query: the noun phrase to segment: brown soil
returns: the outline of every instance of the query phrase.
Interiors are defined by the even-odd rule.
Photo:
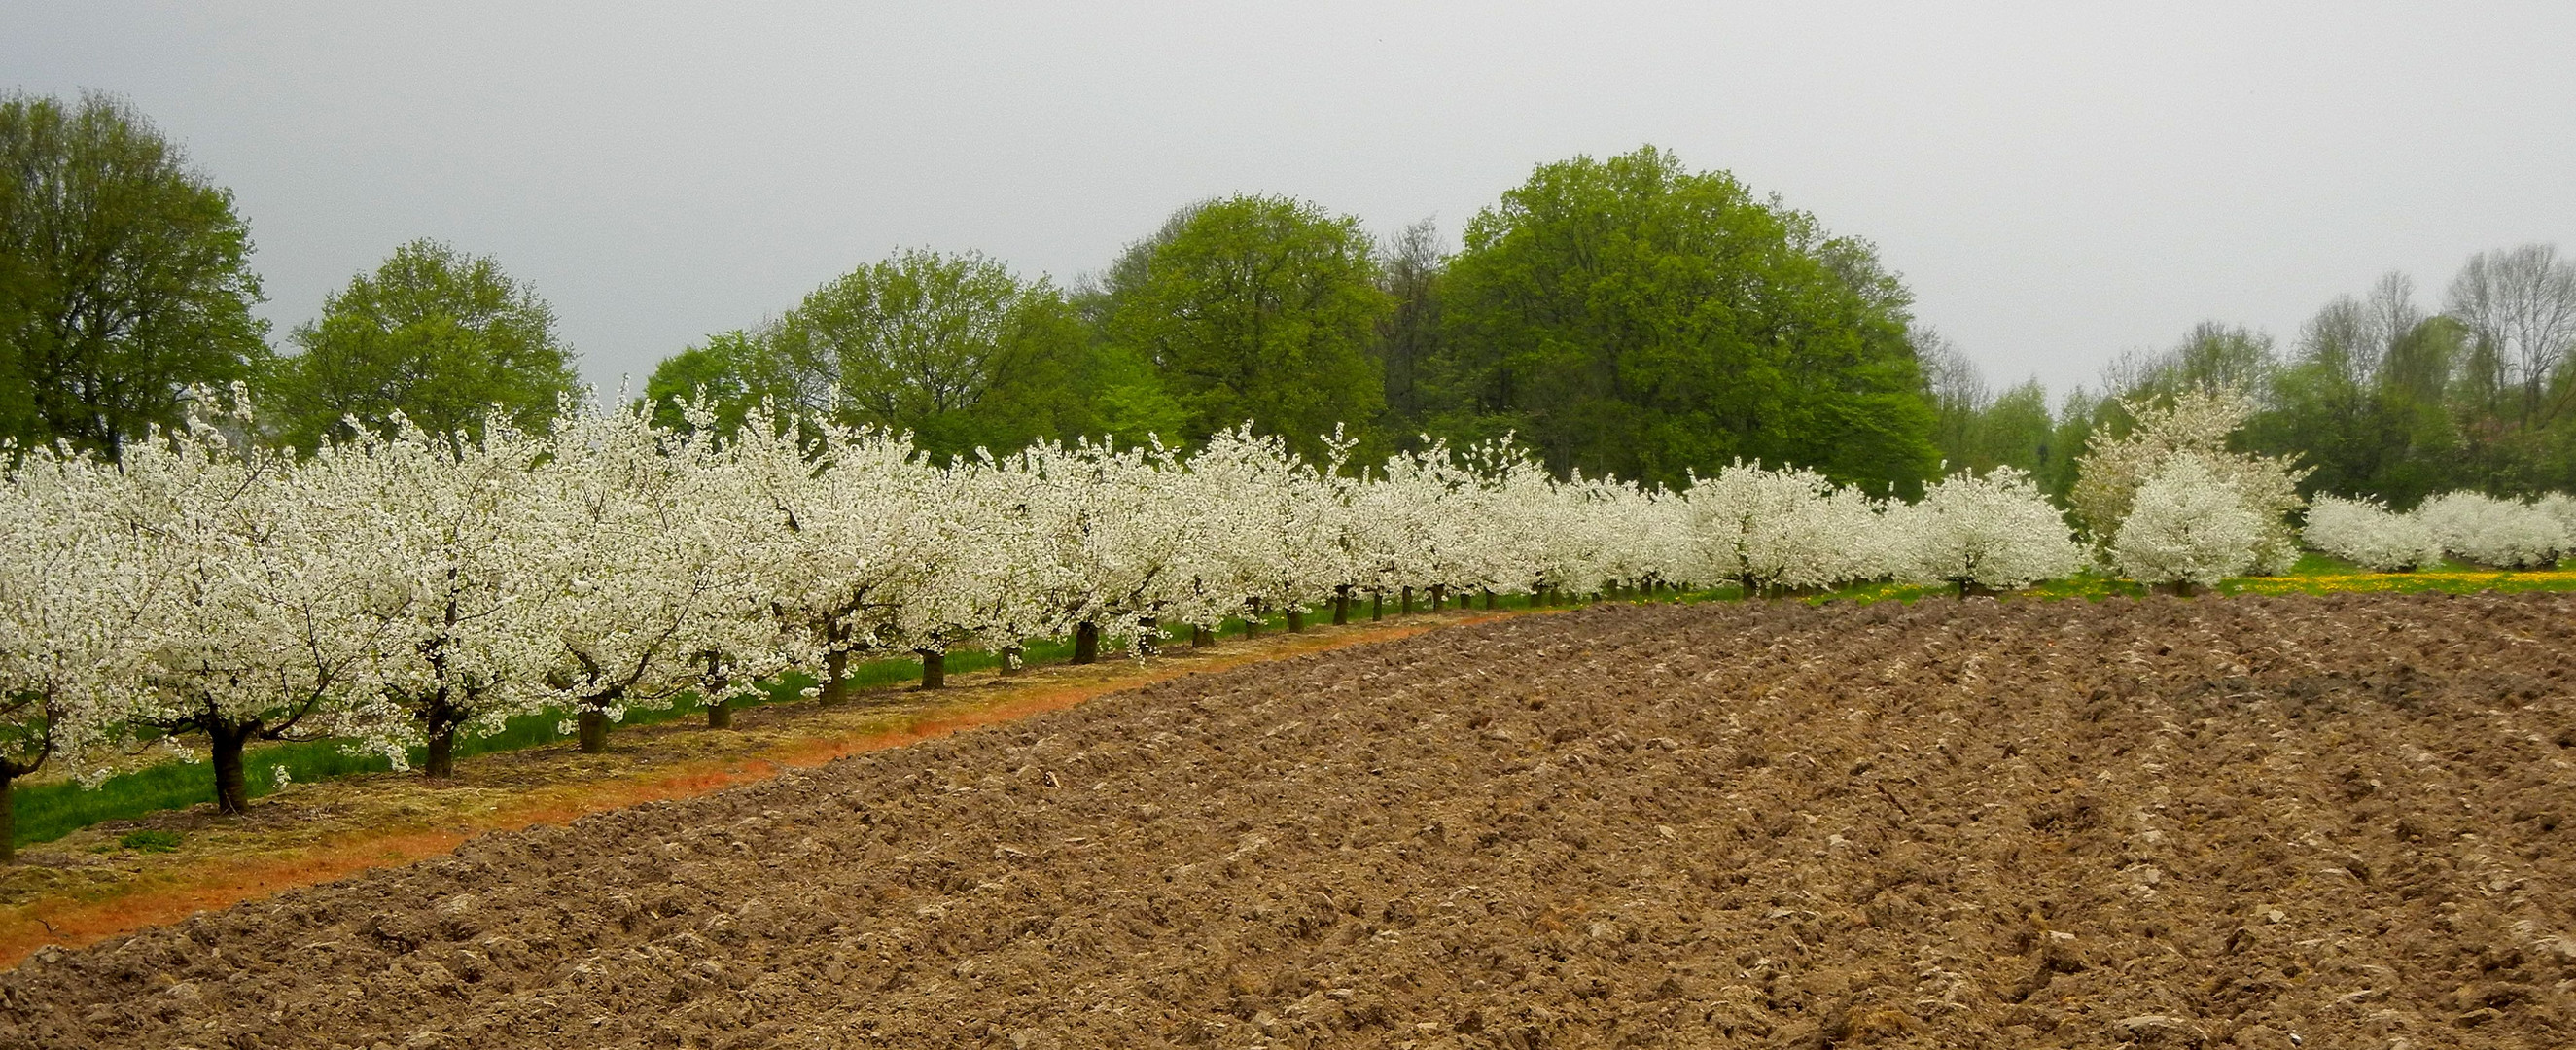
[[[45,950],[0,979],[0,1047],[605,1046],[1940,1046],[2547,1047],[2574,1044],[2576,767],[2575,598],[2347,597],[1606,608],[1502,621],[1166,682],[1011,724],[858,757],[715,794],[478,838],[448,856],[281,895],[77,951]]]
[[[462,759],[455,777],[438,782],[413,773],[359,776],[293,786],[238,815],[220,815],[211,803],[136,819],[106,822],[22,851],[17,865],[0,866],[0,967],[13,966],[45,944],[76,947],[278,892],[445,853],[480,833],[554,823],[636,804],[693,797],[838,758],[1070,706],[1109,692],[1187,674],[1411,634],[1471,618],[1453,613],[1228,641],[1214,649],[1182,648],[1148,664],[1121,659],[1088,666],[1050,665],[1007,679],[988,672],[951,676],[950,688],[932,693],[907,687],[864,690],[849,704],[773,704],[737,712],[730,731],[706,731],[696,719],[617,731],[608,754],[579,755],[570,743]],[[165,853],[122,848],[120,836],[144,828],[178,832],[183,844]]]

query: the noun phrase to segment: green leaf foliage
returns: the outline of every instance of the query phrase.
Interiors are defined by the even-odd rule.
[[[1425,383],[1432,431],[1459,440],[1517,431],[1554,466],[1672,484],[1740,458],[1810,465],[1839,480],[1915,487],[1937,467],[1932,411],[1906,334],[1908,295],[1863,241],[1827,236],[1810,216],[1760,199],[1724,172],[1689,172],[1671,155],[1649,147],[1602,162],[1585,157],[1547,165],[1473,219],[1443,281],[1444,339]]]
[[[1284,197],[1236,196],[1187,208],[1156,238],[1137,247],[1112,272],[1102,321],[1108,343],[1153,365],[1183,420],[1180,437],[1191,444],[1249,420],[1262,432],[1279,434],[1304,456],[1321,458],[1324,437],[1345,424],[1362,440],[1363,457],[1382,446],[1376,428],[1385,405],[1384,372],[1372,351],[1379,323],[1393,308],[1392,297],[1381,288],[1373,244],[1353,217],[1333,215],[1312,204]]]
[[[252,243],[229,193],[189,167],[181,150],[120,98],[90,93],[71,106],[51,97],[14,93],[0,97],[0,285],[0,436],[24,443],[60,440],[111,454],[151,424],[176,424],[189,385],[217,386],[255,376],[266,358],[266,325],[249,311],[261,298],[259,281],[247,265]]]
[[[491,257],[470,256],[440,242],[422,239],[401,246],[373,273],[359,275],[327,300],[319,319],[297,327],[291,336],[302,352],[279,361],[264,402],[286,439],[306,448],[346,429],[348,420],[381,431],[398,412],[430,433],[477,433],[488,414],[496,409],[523,427],[542,427],[578,384],[570,350],[555,336],[553,311],[532,289],[503,273]]]
[[[918,446],[936,455],[962,454],[981,447],[1007,452],[1039,439],[1095,434],[1143,437],[1130,426],[1170,426],[1171,413],[1150,370],[1095,344],[1080,312],[1049,280],[1026,281],[980,253],[947,254],[907,249],[823,284],[777,321],[755,330],[724,333],[663,362],[647,383],[646,394],[664,425],[687,426],[682,403],[703,396],[717,426],[730,430],[764,399],[782,410],[912,433]]]

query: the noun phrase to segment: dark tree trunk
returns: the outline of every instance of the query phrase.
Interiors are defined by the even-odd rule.
[[[211,755],[216,781],[218,811],[225,814],[245,813],[249,798],[244,768],[244,752],[247,741],[256,733],[257,723],[236,723],[217,718],[209,728]]]
[[[454,753],[456,732],[463,719],[450,700],[453,695],[446,687],[441,687],[423,713],[426,755],[423,767],[423,776],[433,779],[448,779],[454,776]]]
[[[824,665],[824,680],[819,696],[820,701],[827,705],[840,703],[848,698],[849,688],[845,673],[848,661],[848,652],[836,649],[826,654]]]
[[[730,729],[732,714],[729,697],[729,677],[722,670],[721,653],[710,652],[706,654],[707,671],[705,683],[707,688],[705,708],[706,724],[709,729]]]
[[[1401,599],[1400,614],[1409,615],[1414,612],[1414,588],[1407,586],[1401,589]]]
[[[1021,673],[1023,649],[1017,645],[1001,649],[999,674],[1005,677],[1014,676]]]
[[[607,715],[604,711],[585,707],[577,713],[578,751],[585,754],[598,754],[606,752],[609,727]]]
[[[1099,627],[1094,623],[1086,621],[1077,625],[1075,631],[1075,646],[1072,663],[1080,665],[1097,663],[1100,637]]]
[[[1375,622],[1381,621],[1383,616],[1383,593],[1373,592],[1370,601],[1370,621]]]
[[[1193,626],[1192,631],[1191,644],[1193,648],[1205,648],[1214,644],[1215,638],[1215,633],[1207,629]]]
[[[454,777],[455,726],[449,725],[431,730],[426,742],[426,757],[423,774],[430,779],[449,779]]]
[[[1332,625],[1341,626],[1348,624],[1351,586],[1347,585],[1338,585],[1336,590],[1332,608],[1333,610]]]
[[[1489,588],[1483,590],[1484,608],[1489,611],[1497,609],[1495,593]]]
[[[1441,611],[1445,608],[1447,593],[1445,585],[1433,585],[1430,589],[1430,602],[1431,610],[1435,612]]]
[[[945,652],[919,649],[923,667],[921,689],[940,689],[945,687]]]
[[[1292,606],[1285,613],[1288,631],[1292,633],[1301,633],[1305,628],[1303,608]]]

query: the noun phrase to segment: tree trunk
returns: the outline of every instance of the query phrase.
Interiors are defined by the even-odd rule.
[[[219,813],[238,814],[245,812],[249,799],[244,768],[244,750],[247,742],[255,732],[257,723],[236,723],[217,718],[209,728]]]
[[[1484,608],[1489,611],[1497,609],[1495,592],[1489,588],[1483,589]]]
[[[845,673],[848,661],[848,652],[836,649],[826,654],[824,664],[824,680],[819,696],[820,701],[825,705],[837,704],[846,700],[849,694],[849,688]]]
[[[578,751],[585,754],[600,754],[606,751],[609,726],[606,712],[585,707],[577,713]]]
[[[1401,598],[1400,615],[1410,615],[1414,611],[1413,588],[1409,586],[1401,588]]]
[[[1075,648],[1071,663],[1079,665],[1093,664],[1097,662],[1100,637],[1099,627],[1094,623],[1086,621],[1075,626]]]
[[[1205,648],[1213,645],[1215,640],[1215,633],[1207,629],[1193,626],[1191,644],[1193,648]]]
[[[1285,613],[1288,631],[1292,633],[1301,633],[1305,628],[1303,608],[1292,606]]]
[[[454,776],[454,748],[457,729],[463,720],[452,701],[454,694],[448,686],[441,686],[432,695],[431,702],[420,714],[425,730],[425,759],[422,771],[424,776],[431,779],[448,779]]]
[[[1162,636],[1159,625],[1159,618],[1152,616],[1139,617],[1138,624],[1140,631],[1138,644],[1141,654],[1149,657],[1159,655]]]
[[[1383,614],[1383,594],[1378,592],[1372,592],[1370,606],[1370,621],[1375,622],[1381,621]]]
[[[922,689],[940,689],[945,687],[945,653],[941,651],[919,650],[923,667],[921,685]]]
[[[705,682],[706,688],[706,724],[709,729],[729,729],[731,722],[731,710],[728,696],[729,676],[724,673],[720,652],[711,651],[705,654],[707,668]]]
[[[1430,602],[1431,610],[1435,612],[1443,611],[1446,603],[1447,591],[1445,584],[1438,584],[1430,587]]]
[[[1000,660],[999,675],[1006,677],[1018,675],[1023,670],[1022,661],[1023,648],[1016,646],[1009,646],[1000,651]]]
[[[1338,585],[1336,589],[1333,605],[1332,625],[1341,626],[1348,624],[1351,586],[1347,585]]]
[[[1260,619],[1258,611],[1253,609],[1247,609],[1243,615],[1244,629],[1244,637],[1248,640],[1256,638],[1260,627]]]
[[[449,725],[431,730],[426,742],[426,758],[423,771],[425,776],[431,779],[450,779],[454,777],[455,726]]]

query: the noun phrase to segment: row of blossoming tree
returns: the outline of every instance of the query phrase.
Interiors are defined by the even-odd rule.
[[[2106,562],[2138,580],[2190,586],[2294,556],[2295,474],[2283,463],[2224,452],[2231,403],[2215,397],[2142,413],[2130,437],[2098,447],[2077,507],[2099,542],[2087,546],[2028,478],[2010,470],[1941,479],[1914,502],[1876,498],[1807,470],[1739,464],[1673,491],[1600,478],[1557,479],[1508,441],[1355,465],[1339,442],[1326,463],[1303,462],[1280,441],[1239,428],[1191,452],[1075,443],[934,464],[898,434],[758,417],[729,437],[657,429],[639,412],[568,407],[544,433],[492,419],[476,438],[399,429],[296,455],[253,442],[246,408],[131,443],[116,462],[52,448],[11,450],[0,573],[0,820],[9,782],[52,759],[87,774],[141,738],[204,740],[225,811],[245,805],[244,748],[254,740],[338,737],[404,765],[417,748],[430,775],[451,774],[455,743],[534,712],[559,711],[590,751],[627,712],[699,694],[722,725],[731,698],[790,667],[811,671],[825,700],[846,696],[851,660],[917,652],[934,686],[952,649],[1000,652],[1007,670],[1030,639],[1072,637],[1078,661],[1108,645],[1147,650],[1169,632],[1204,640],[1228,618],[1304,613],[1393,595],[1558,594],[1728,583],[1761,594],[1884,580],[2006,591]]]

